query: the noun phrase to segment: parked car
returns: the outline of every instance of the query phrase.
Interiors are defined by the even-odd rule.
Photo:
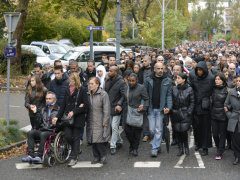
[[[60,59],[67,51],[61,46],[57,44],[52,43],[48,43],[39,41],[32,41],[30,45],[36,46],[41,48],[46,55],[48,55],[48,57],[52,60]]]
[[[21,49],[23,53],[31,53],[37,56],[36,61],[37,62],[43,65],[46,64],[54,65],[52,64],[54,64],[54,60],[51,60],[42,50],[42,49],[36,46],[28,45],[21,45]],[[68,61],[61,60],[63,65],[68,65]]]
[[[76,60],[79,64],[79,66],[85,70],[87,66],[87,62],[90,58],[90,47],[88,46],[78,46],[80,47],[76,47],[66,53],[61,59],[62,60],[68,61],[71,60]],[[116,47],[110,46],[93,46],[94,58],[97,66],[101,61],[102,57],[103,54],[116,56]],[[122,50],[123,49],[120,49],[120,53]]]

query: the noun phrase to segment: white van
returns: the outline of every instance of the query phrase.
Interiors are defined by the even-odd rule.
[[[78,46],[80,47],[76,47],[71,50],[70,50],[63,56],[62,56],[61,60],[69,61],[70,60],[76,60],[81,68],[84,70],[85,70],[87,66],[87,62],[90,58],[90,47],[88,46]],[[96,64],[95,63],[96,67],[101,61],[103,53],[109,56],[116,56],[116,47],[108,46],[93,46],[94,60]],[[120,53],[122,51],[121,47],[120,49]]]

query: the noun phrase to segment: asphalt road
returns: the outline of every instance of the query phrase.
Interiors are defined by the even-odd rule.
[[[177,147],[171,147],[169,155],[166,151],[165,144],[162,144],[162,153],[156,158],[150,158],[150,147],[149,143],[141,143],[138,157],[132,157],[128,155],[128,143],[125,138],[124,146],[119,150],[117,154],[113,156],[109,155],[108,158],[108,163],[102,167],[96,168],[93,167],[83,168],[84,161],[91,161],[92,159],[91,146],[87,146],[85,142],[82,147],[83,152],[80,156],[78,164],[79,168],[70,168],[65,165],[67,164],[58,164],[53,167],[49,168],[31,169],[37,166],[28,166],[29,169],[17,169],[15,165],[19,165],[21,157],[19,157],[7,160],[0,160],[0,180],[26,180],[39,179],[43,180],[47,179],[52,180],[56,179],[61,180],[70,179],[93,180],[149,180],[162,180],[210,180],[240,180],[240,165],[234,166],[232,165],[233,157],[232,151],[226,151],[222,160],[217,162],[214,158],[216,150],[215,148],[210,148],[208,156],[202,157],[191,148],[190,156],[186,157],[182,156],[180,158],[176,156],[177,151]],[[10,117],[19,121],[20,128],[29,125],[29,120],[27,112],[24,106],[24,93],[11,93],[10,102]],[[5,95],[4,93],[0,93],[0,118],[5,116],[6,106]],[[193,145],[193,140],[191,137],[191,145]]]
[[[128,155],[128,143],[125,139],[124,145],[115,156],[108,155],[108,163],[102,167],[95,168],[91,167],[85,168],[81,167],[77,168],[70,168],[65,164],[57,164],[53,167],[49,168],[31,169],[17,169],[15,164],[19,165],[21,157],[14,158],[9,160],[0,160],[0,172],[1,176],[0,179],[5,180],[11,180],[16,179],[20,180],[45,179],[53,180],[54,179],[61,180],[70,179],[93,180],[148,180],[176,180],[240,180],[240,165],[234,166],[232,164],[233,156],[231,151],[226,151],[222,160],[218,161],[214,160],[216,148],[210,148],[208,156],[197,158],[193,149],[191,147],[190,156],[184,158],[176,156],[177,151],[177,147],[171,147],[169,155],[166,151],[165,144],[162,144],[162,153],[156,158],[150,158],[150,147],[149,143],[141,143],[138,157],[133,157]],[[83,151],[79,158],[78,167],[85,161],[91,161],[92,159],[91,146],[87,146],[85,142],[82,147]],[[139,164],[139,162],[144,162],[141,166],[158,165],[155,167],[135,167],[133,166]],[[183,162],[179,164],[179,159],[183,159]]]
[[[24,106],[24,98],[25,94],[23,93],[15,92],[17,93],[11,93],[10,96],[10,119],[13,119],[18,121],[19,122],[19,126],[22,127],[26,126],[30,124],[30,122],[26,108]],[[6,93],[0,93],[0,118],[4,118],[5,120],[6,114]]]

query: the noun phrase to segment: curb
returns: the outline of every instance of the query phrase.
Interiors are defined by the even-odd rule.
[[[26,139],[22,141],[20,141],[11,145],[6,146],[2,148],[0,148],[0,153],[11,150],[12,148],[21,146],[22,145],[25,143],[26,143],[27,140]]]

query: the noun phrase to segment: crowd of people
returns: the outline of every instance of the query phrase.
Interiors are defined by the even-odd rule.
[[[171,146],[178,145],[177,157],[184,154],[189,155],[189,130],[193,130],[195,146],[195,151],[199,151],[202,156],[208,155],[208,149],[212,147],[212,137],[216,147],[215,160],[222,160],[225,149],[232,149],[234,153],[234,166],[240,162],[240,47],[235,44],[224,44],[216,45],[210,42],[191,42],[162,52],[157,49],[151,49],[127,53],[122,51],[120,61],[116,61],[115,56],[102,55],[102,62],[97,65],[91,58],[87,64],[87,69],[83,70],[76,61],[70,61],[68,67],[63,67],[60,60],[56,60],[53,67],[36,63],[33,71],[27,81],[26,86],[25,106],[29,112],[30,121],[32,129],[28,134],[28,140],[29,154],[21,160],[26,162],[32,159],[42,162],[43,147],[50,130],[61,125],[63,129],[66,139],[71,146],[70,160],[67,166],[74,166],[77,162],[81,144],[84,138],[84,131],[86,131],[87,143],[92,146],[93,159],[92,163],[100,163],[104,164],[107,162],[108,142],[110,146],[110,154],[115,155],[124,142],[119,127],[122,126],[129,144],[129,155],[138,156],[138,152],[140,141],[150,142],[149,155],[156,158],[161,152],[161,145],[164,138],[164,124],[170,120],[172,128]],[[40,138],[40,147],[36,155],[34,152],[34,141],[36,137]]]

